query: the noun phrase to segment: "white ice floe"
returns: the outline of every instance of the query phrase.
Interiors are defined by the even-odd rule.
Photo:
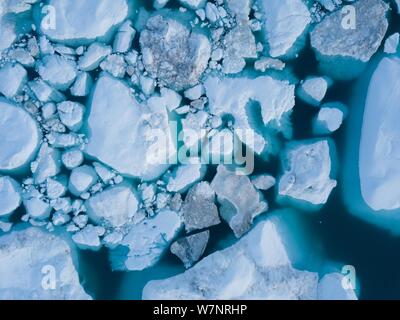
[[[83,105],[77,102],[65,101],[57,105],[58,114],[61,121],[67,128],[73,131],[79,131],[82,126],[83,119],[85,108]]]
[[[38,80],[30,81],[28,84],[30,88],[38,100],[44,103],[49,102],[60,102],[64,100],[65,100],[65,98],[63,94],[62,94],[57,90],[49,85],[44,81],[41,79],[36,79]]]
[[[91,43],[94,40],[107,37],[114,27],[121,23],[128,16],[128,5],[126,0],[81,0],[77,2],[66,0],[51,0],[47,3],[53,10],[49,13],[55,16],[44,16],[40,22],[40,31],[53,41],[74,45],[79,45]],[[54,21],[47,21],[53,17]]]
[[[388,22],[386,16],[389,5],[381,0],[364,0],[354,2],[352,5],[355,11],[355,17],[350,16],[346,10],[347,16],[340,10],[335,11],[326,16],[314,29],[311,33],[311,44],[322,59],[339,57],[350,58],[364,62],[368,62],[373,54],[377,51],[384,37],[388,27]],[[353,24],[355,18],[355,26]]]
[[[74,81],[77,75],[76,63],[61,56],[55,55],[47,55],[41,59],[41,61],[38,66],[38,72],[42,79],[48,82],[52,86],[56,89],[61,90],[66,90]]]
[[[261,0],[260,4],[264,13],[265,20],[264,23],[264,28],[269,46],[269,52],[272,57],[278,57],[287,54],[293,46],[298,38],[301,36],[308,26],[311,21],[311,17],[308,8],[302,0]]]
[[[197,84],[201,76],[206,69],[211,52],[211,46],[210,42],[206,36],[200,33],[191,30],[176,19],[163,17],[159,14],[152,17],[147,21],[146,28],[141,32],[140,39],[140,43],[142,50],[142,60],[147,71],[164,85],[178,91],[189,88]]]
[[[40,184],[44,182],[47,178],[56,176],[61,170],[61,166],[60,151],[51,147],[47,143],[43,143],[40,148],[37,158],[31,164],[31,169],[35,183]]]
[[[347,281],[346,280],[343,274],[339,273],[331,273],[324,276],[320,281],[318,285],[318,300],[357,300],[357,297],[354,291],[350,289],[344,289],[343,284],[343,280]]]
[[[323,134],[330,133],[334,132],[339,129],[342,124],[344,118],[344,114],[342,110],[338,108],[334,107],[322,107],[319,112],[317,116],[313,121],[313,129],[314,133],[319,134]]]
[[[246,78],[228,78],[208,77],[204,84],[209,103],[210,112],[221,117],[225,115],[233,116],[234,120],[233,126],[238,137],[246,144],[245,130],[250,130],[254,132],[254,145],[249,145],[255,152],[260,153],[263,151],[267,143],[264,138],[256,130],[250,123],[248,115],[247,105],[252,101],[256,101],[260,103],[262,120],[263,124],[267,125],[273,122],[279,123],[285,113],[291,111],[295,104],[294,97],[294,85],[290,85],[287,81],[276,80],[268,76],[262,76],[254,79]]]
[[[194,266],[183,273],[164,280],[152,280],[143,288],[142,299],[170,299],[174,300],[199,299],[230,299],[295,300],[316,299],[320,298],[329,299],[347,298],[350,296],[342,295],[335,289],[341,285],[339,278],[331,277],[319,285],[319,278],[317,273],[297,270],[293,266],[287,252],[287,246],[274,218],[260,223],[247,235],[235,244],[223,250],[215,252],[203,259]]]
[[[324,98],[327,92],[328,86],[328,82],[326,78],[322,77],[310,77],[305,80],[301,85],[298,91],[298,96],[304,101],[312,105],[317,106]]]
[[[400,183],[400,164],[399,160],[400,150],[400,128],[398,124],[398,118],[400,115],[400,106],[398,102],[400,98],[400,59],[396,58],[384,58],[378,66],[371,79],[369,86],[365,108],[363,122],[360,146],[359,161],[359,170],[362,196],[369,207],[375,210],[391,210],[400,208],[400,189],[397,187]]]
[[[255,188],[247,176],[237,174],[233,171],[228,170],[225,166],[219,165],[217,169],[217,173],[213,180],[212,179],[211,187],[217,195],[218,200],[221,205],[220,209],[220,213],[222,217],[229,225],[234,232],[236,237],[240,237],[250,229],[254,218],[260,214],[268,210],[268,205],[261,194]]]
[[[80,166],[83,162],[84,161],[84,157],[82,151],[76,148],[72,148],[72,149],[65,150],[62,154],[61,158],[62,162],[67,169],[71,170],[75,168]]]
[[[73,169],[70,176],[68,186],[69,191],[76,196],[80,196],[83,193],[89,190],[90,187],[95,184],[98,178],[96,172],[92,166],[84,165]]]
[[[276,182],[276,180],[273,176],[266,174],[262,174],[255,176],[251,177],[251,181],[254,186],[259,190],[268,190],[274,186]]]
[[[199,163],[200,164],[190,164],[182,165],[176,168],[171,174],[168,180],[167,185],[167,190],[170,192],[184,192],[192,185],[196,182],[200,180],[204,177],[206,171],[206,167]]]
[[[279,194],[283,196],[288,196],[295,199],[306,201],[315,205],[325,204],[332,190],[337,184],[336,180],[330,179],[331,169],[330,147],[327,140],[323,140],[314,142],[304,141],[299,144],[295,144],[289,147],[284,158],[285,171],[279,182]]]
[[[161,257],[168,249],[171,242],[175,237],[181,228],[182,224],[181,218],[176,212],[165,209],[159,212],[154,218],[146,219],[138,224],[134,225],[120,243],[120,247],[128,249],[126,253],[124,249],[120,250],[116,249],[116,252],[111,252],[111,260],[113,268],[119,270],[142,270],[152,266],[159,261]]]
[[[20,196],[21,188],[19,183],[12,178],[8,176],[2,176],[0,179],[0,217],[6,217],[13,213],[21,204],[21,194]]]
[[[39,191],[32,187],[28,187],[30,188],[26,190],[22,193],[23,202],[26,212],[31,218],[39,220],[43,220],[47,219],[51,215],[52,207],[49,202],[45,200],[43,195]]]
[[[398,49],[399,45],[400,35],[399,33],[394,33],[386,39],[384,47],[384,52],[390,54],[396,53]]]
[[[100,64],[107,56],[111,54],[112,50],[111,47],[98,42],[95,42],[90,45],[86,51],[83,56],[80,57],[78,63],[78,67],[82,70],[87,71],[91,71],[97,68]]]
[[[122,183],[111,187],[93,196],[85,202],[85,204],[89,218],[96,223],[109,227],[117,228],[122,227],[130,222],[138,208],[138,197],[133,187],[126,183]]]
[[[74,96],[82,97],[87,96],[90,92],[92,87],[93,81],[89,73],[85,72],[79,72],[76,78],[75,82],[71,88],[71,94]]]
[[[34,156],[40,143],[41,135],[36,122],[25,110],[0,97],[0,170],[13,170],[21,168],[29,162]]]
[[[17,64],[8,63],[0,68],[0,93],[6,97],[11,98],[15,96],[20,93],[22,88],[27,80],[27,73],[25,69],[21,65],[17,63]]]
[[[116,52],[121,53],[125,53],[131,48],[132,42],[135,36],[136,32],[136,31],[132,26],[132,22],[128,20],[122,24],[119,28],[114,40],[113,47],[113,51]]]
[[[79,231],[72,236],[72,239],[80,249],[88,249],[93,250],[95,251],[100,249],[101,247],[101,243],[100,236],[104,235],[105,231],[103,227],[94,226],[89,224]]]
[[[168,159],[175,154],[175,148],[172,139],[168,121],[167,106],[168,100],[158,97],[152,97],[145,103],[140,104],[133,95],[129,87],[122,82],[104,73],[100,78],[95,87],[90,107],[87,125],[89,141],[85,150],[89,155],[93,156],[118,171],[122,174],[147,180],[155,179],[167,169]]]
[[[84,290],[79,282],[79,278],[77,270],[77,262],[74,249],[62,238],[36,228],[31,228],[26,229],[9,233],[0,237],[0,259],[2,262],[0,266],[0,299],[30,299],[34,300],[41,299],[59,300],[92,299]]]

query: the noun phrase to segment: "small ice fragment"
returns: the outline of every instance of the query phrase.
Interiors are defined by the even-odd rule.
[[[7,217],[13,213],[21,204],[21,198],[20,194],[21,190],[19,183],[12,178],[8,176],[2,176],[0,179],[0,217]]]
[[[68,188],[73,195],[78,196],[85,192],[89,190],[90,187],[96,183],[98,177],[95,171],[92,167],[87,165],[83,165],[72,170],[71,174],[69,179]]]
[[[62,162],[66,168],[70,170],[80,166],[83,162],[84,159],[82,151],[76,148],[72,148],[64,151],[61,156]]]
[[[61,56],[55,55],[48,55],[43,57],[41,61],[38,66],[38,72],[42,79],[46,81],[55,88],[62,91],[66,90],[74,81],[77,75],[76,67],[76,63]]]
[[[58,112],[61,122],[71,130],[74,131],[79,131],[82,125],[83,118],[85,107],[81,104],[77,102],[67,101],[58,104],[57,107]]]
[[[86,71],[91,71],[97,68],[100,64],[107,56],[111,54],[112,50],[110,46],[105,45],[101,43],[95,42],[90,45],[86,51],[83,56],[81,56],[78,62],[78,66],[81,70]]]
[[[274,186],[276,182],[276,180],[273,176],[266,174],[263,174],[259,175],[251,177],[251,181],[254,186],[259,190],[268,190]]]
[[[25,69],[21,65],[17,63],[17,64],[8,63],[0,68],[0,93],[6,97],[11,98],[15,96],[20,93],[22,88],[27,80],[27,73]]]

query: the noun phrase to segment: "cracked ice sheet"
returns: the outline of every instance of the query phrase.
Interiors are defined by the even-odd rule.
[[[130,88],[123,82],[118,80],[107,74],[103,74],[98,81],[94,90],[87,122],[88,142],[85,151],[88,155],[95,157],[124,175],[149,180],[153,180],[162,174],[168,167],[168,157],[175,155],[175,147],[172,141],[167,112],[167,101],[160,97],[152,97],[145,103],[140,104],[133,95]],[[156,135],[161,135],[161,139],[155,140]]]
[[[208,77],[204,84],[209,103],[210,112],[221,117],[225,115],[232,115],[235,121],[234,126],[235,131],[239,138],[246,144],[248,143],[244,130],[250,130],[254,133],[254,145],[247,145],[259,154],[263,152],[266,146],[267,142],[256,130],[261,128],[255,128],[251,125],[247,110],[248,103],[252,101],[257,101],[261,107],[261,111],[262,121],[265,126],[275,122],[279,125],[285,113],[291,111],[295,104],[294,90],[295,86],[286,81],[276,80],[268,76],[261,76],[254,79],[246,78],[228,78]]]

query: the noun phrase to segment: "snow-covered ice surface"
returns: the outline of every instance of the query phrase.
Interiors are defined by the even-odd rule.
[[[25,299],[157,299],[340,299],[400,297],[396,274],[400,266],[392,251],[399,245],[400,224],[399,117],[400,86],[399,13],[398,1],[374,0],[150,0],[0,0],[0,298]],[[45,290],[50,285],[55,270],[55,289]]]

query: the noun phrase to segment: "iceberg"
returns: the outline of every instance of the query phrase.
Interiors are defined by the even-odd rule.
[[[181,229],[182,225],[182,220],[179,214],[173,211],[167,209],[163,209],[152,218],[146,219],[132,227],[116,248],[111,250],[110,255],[112,266],[114,270],[143,270],[154,265],[168,249],[169,245]]]
[[[346,297],[346,295],[340,295],[335,289],[341,285],[339,278],[330,277],[321,284],[318,273],[295,269],[292,264],[285,239],[279,225],[279,220],[276,217],[260,222],[254,229],[232,246],[220,251],[215,252],[204,258],[193,267],[181,274],[162,280],[154,280],[147,283],[143,290],[142,299],[178,300],[199,299],[219,300],[231,299],[235,300],[248,299],[273,300],[282,299],[286,300],[325,299],[331,298],[336,299]]]
[[[302,82],[297,94],[302,100],[311,105],[318,106],[319,104],[324,98],[327,92],[328,86],[329,84],[326,78],[322,77],[311,77]]]
[[[147,104],[138,102],[127,85],[107,74],[102,74],[96,84],[90,105],[86,128],[88,140],[85,151],[89,155],[96,158],[124,175],[149,180],[153,180],[162,174],[168,167],[168,157],[174,156],[175,150],[169,126],[166,102],[162,97],[154,97],[148,100]]]
[[[249,145],[256,153],[261,154],[265,149],[267,142],[263,136],[259,134],[257,128],[253,127],[249,118],[247,109],[248,105],[251,101],[256,101],[260,104],[262,121],[263,125],[269,125],[283,121],[285,114],[291,111],[295,104],[294,93],[295,85],[290,85],[288,81],[284,81],[276,80],[268,76],[261,76],[254,79],[246,78],[219,78],[214,76],[210,76],[205,80],[204,84],[209,103],[210,113],[221,117],[227,116],[231,116],[235,119],[233,126],[239,138],[244,144],[249,143],[244,134],[245,130],[251,130],[254,134],[254,145]]]
[[[397,52],[399,46],[400,34],[398,33],[394,33],[386,39],[384,47],[384,52],[389,54],[393,54]]]
[[[0,179],[0,218],[9,216],[20,206],[21,202],[21,198],[20,191],[21,193],[21,188],[18,182],[12,178],[8,176],[2,176]]]
[[[127,17],[129,9],[126,0],[81,0],[77,2],[66,0],[49,0],[48,5],[53,9],[50,13],[54,14],[54,26],[46,22],[49,17],[45,16],[37,23],[38,29],[52,41],[78,46],[88,44],[95,40],[105,40],[109,37],[111,32]]]
[[[337,107],[332,107],[327,105],[322,107],[318,113],[317,117],[313,121],[313,132],[316,134],[327,134],[332,133],[339,129],[342,124],[344,117],[344,112],[341,108]]]
[[[279,182],[279,195],[284,196],[288,196],[295,199],[305,201],[315,205],[325,204],[332,190],[337,184],[336,180],[330,179],[331,169],[330,147],[327,139],[314,142],[305,141],[298,143],[293,143],[289,146],[283,159],[285,171]]]
[[[96,172],[91,166],[87,165],[83,165],[72,170],[69,180],[68,187],[69,190],[73,195],[78,196],[88,191],[90,187],[96,183],[98,179]]]
[[[265,21],[264,26],[267,41],[269,45],[269,54],[274,58],[286,55],[295,44],[297,39],[304,33],[311,21],[311,15],[305,3],[301,0],[260,0],[260,5],[264,14]]]
[[[146,27],[140,34],[140,43],[143,57],[142,58],[145,68],[154,78],[158,78],[161,84],[177,91],[190,88],[198,83],[201,76],[207,67],[211,52],[211,44],[206,36],[198,32],[192,31],[187,27],[173,18],[168,18],[159,14],[150,18],[147,22]]]
[[[396,58],[385,58],[382,59],[372,77],[369,85],[364,114],[359,153],[359,173],[362,197],[368,206],[375,211],[386,210],[394,210],[400,208],[400,189],[397,187],[400,183],[399,157],[400,153],[400,130],[397,119],[400,114],[400,107],[398,103],[400,96],[400,59]]]
[[[262,194],[257,190],[255,188],[248,177],[243,175],[238,175],[233,171],[228,170],[225,166],[219,165],[217,168],[217,173],[211,183],[211,187],[217,195],[217,198],[221,206],[220,209],[220,213],[223,219],[227,222],[237,238],[241,237],[244,234],[250,229],[254,218],[260,214],[268,210],[268,204],[263,198]]]
[[[35,120],[22,108],[0,97],[0,136],[2,137],[0,140],[0,171],[6,171],[20,169],[26,165],[35,155],[41,139],[41,133]]]
[[[91,299],[79,282],[75,249],[61,237],[41,230],[35,227],[31,227],[21,230],[16,230],[0,237],[0,259],[2,262],[0,266],[0,299],[21,300],[72,300]]]

